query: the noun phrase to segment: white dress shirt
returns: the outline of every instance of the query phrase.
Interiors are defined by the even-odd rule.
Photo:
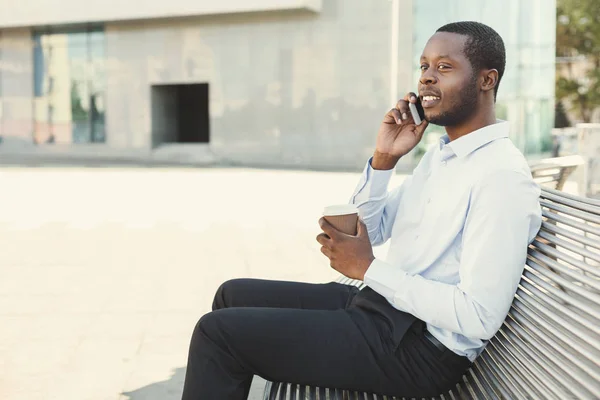
[[[534,239],[541,225],[540,188],[533,180],[525,158],[508,137],[509,124],[502,120],[450,142],[447,136],[442,137],[440,144],[429,149],[411,175],[398,187],[388,192],[388,185],[393,171],[374,170],[368,162],[361,179],[350,201],[358,206],[373,245],[380,245],[391,239],[386,260],[375,259],[365,274],[365,283],[388,300],[395,308],[410,313],[425,322],[432,335],[454,352],[474,360],[501,326],[509,310],[524,268],[528,245]]]

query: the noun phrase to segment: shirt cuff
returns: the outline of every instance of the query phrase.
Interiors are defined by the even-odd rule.
[[[396,169],[386,170],[374,170],[371,165],[372,157],[368,162],[364,170],[358,186],[352,199],[354,204],[364,203],[366,201],[386,196],[388,191],[388,185]]]
[[[404,271],[399,268],[395,268],[389,264],[376,258],[367,270],[364,277],[364,283],[389,301],[393,301],[397,291],[402,285],[408,276]]]

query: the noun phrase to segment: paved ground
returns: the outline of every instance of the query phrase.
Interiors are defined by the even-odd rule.
[[[2,168],[0,174],[0,400],[168,400],[180,398],[190,333],[197,319],[208,310],[215,290],[222,281],[235,277],[253,277],[321,282],[332,280],[338,275],[329,267],[314,238],[319,233],[317,222],[323,205],[346,202],[358,179],[358,174],[218,169],[164,169]],[[252,399],[260,399],[261,380],[253,385]]]

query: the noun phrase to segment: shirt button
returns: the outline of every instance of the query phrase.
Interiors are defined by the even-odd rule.
[[[428,204],[431,203],[431,199],[430,197],[427,201]]]
[[[442,165],[446,166],[447,165],[447,161],[442,161]]]

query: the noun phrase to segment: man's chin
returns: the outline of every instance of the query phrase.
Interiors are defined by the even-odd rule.
[[[432,124],[440,126],[445,126],[443,118],[442,119],[440,115],[428,115],[427,111],[425,114],[425,120]]]

